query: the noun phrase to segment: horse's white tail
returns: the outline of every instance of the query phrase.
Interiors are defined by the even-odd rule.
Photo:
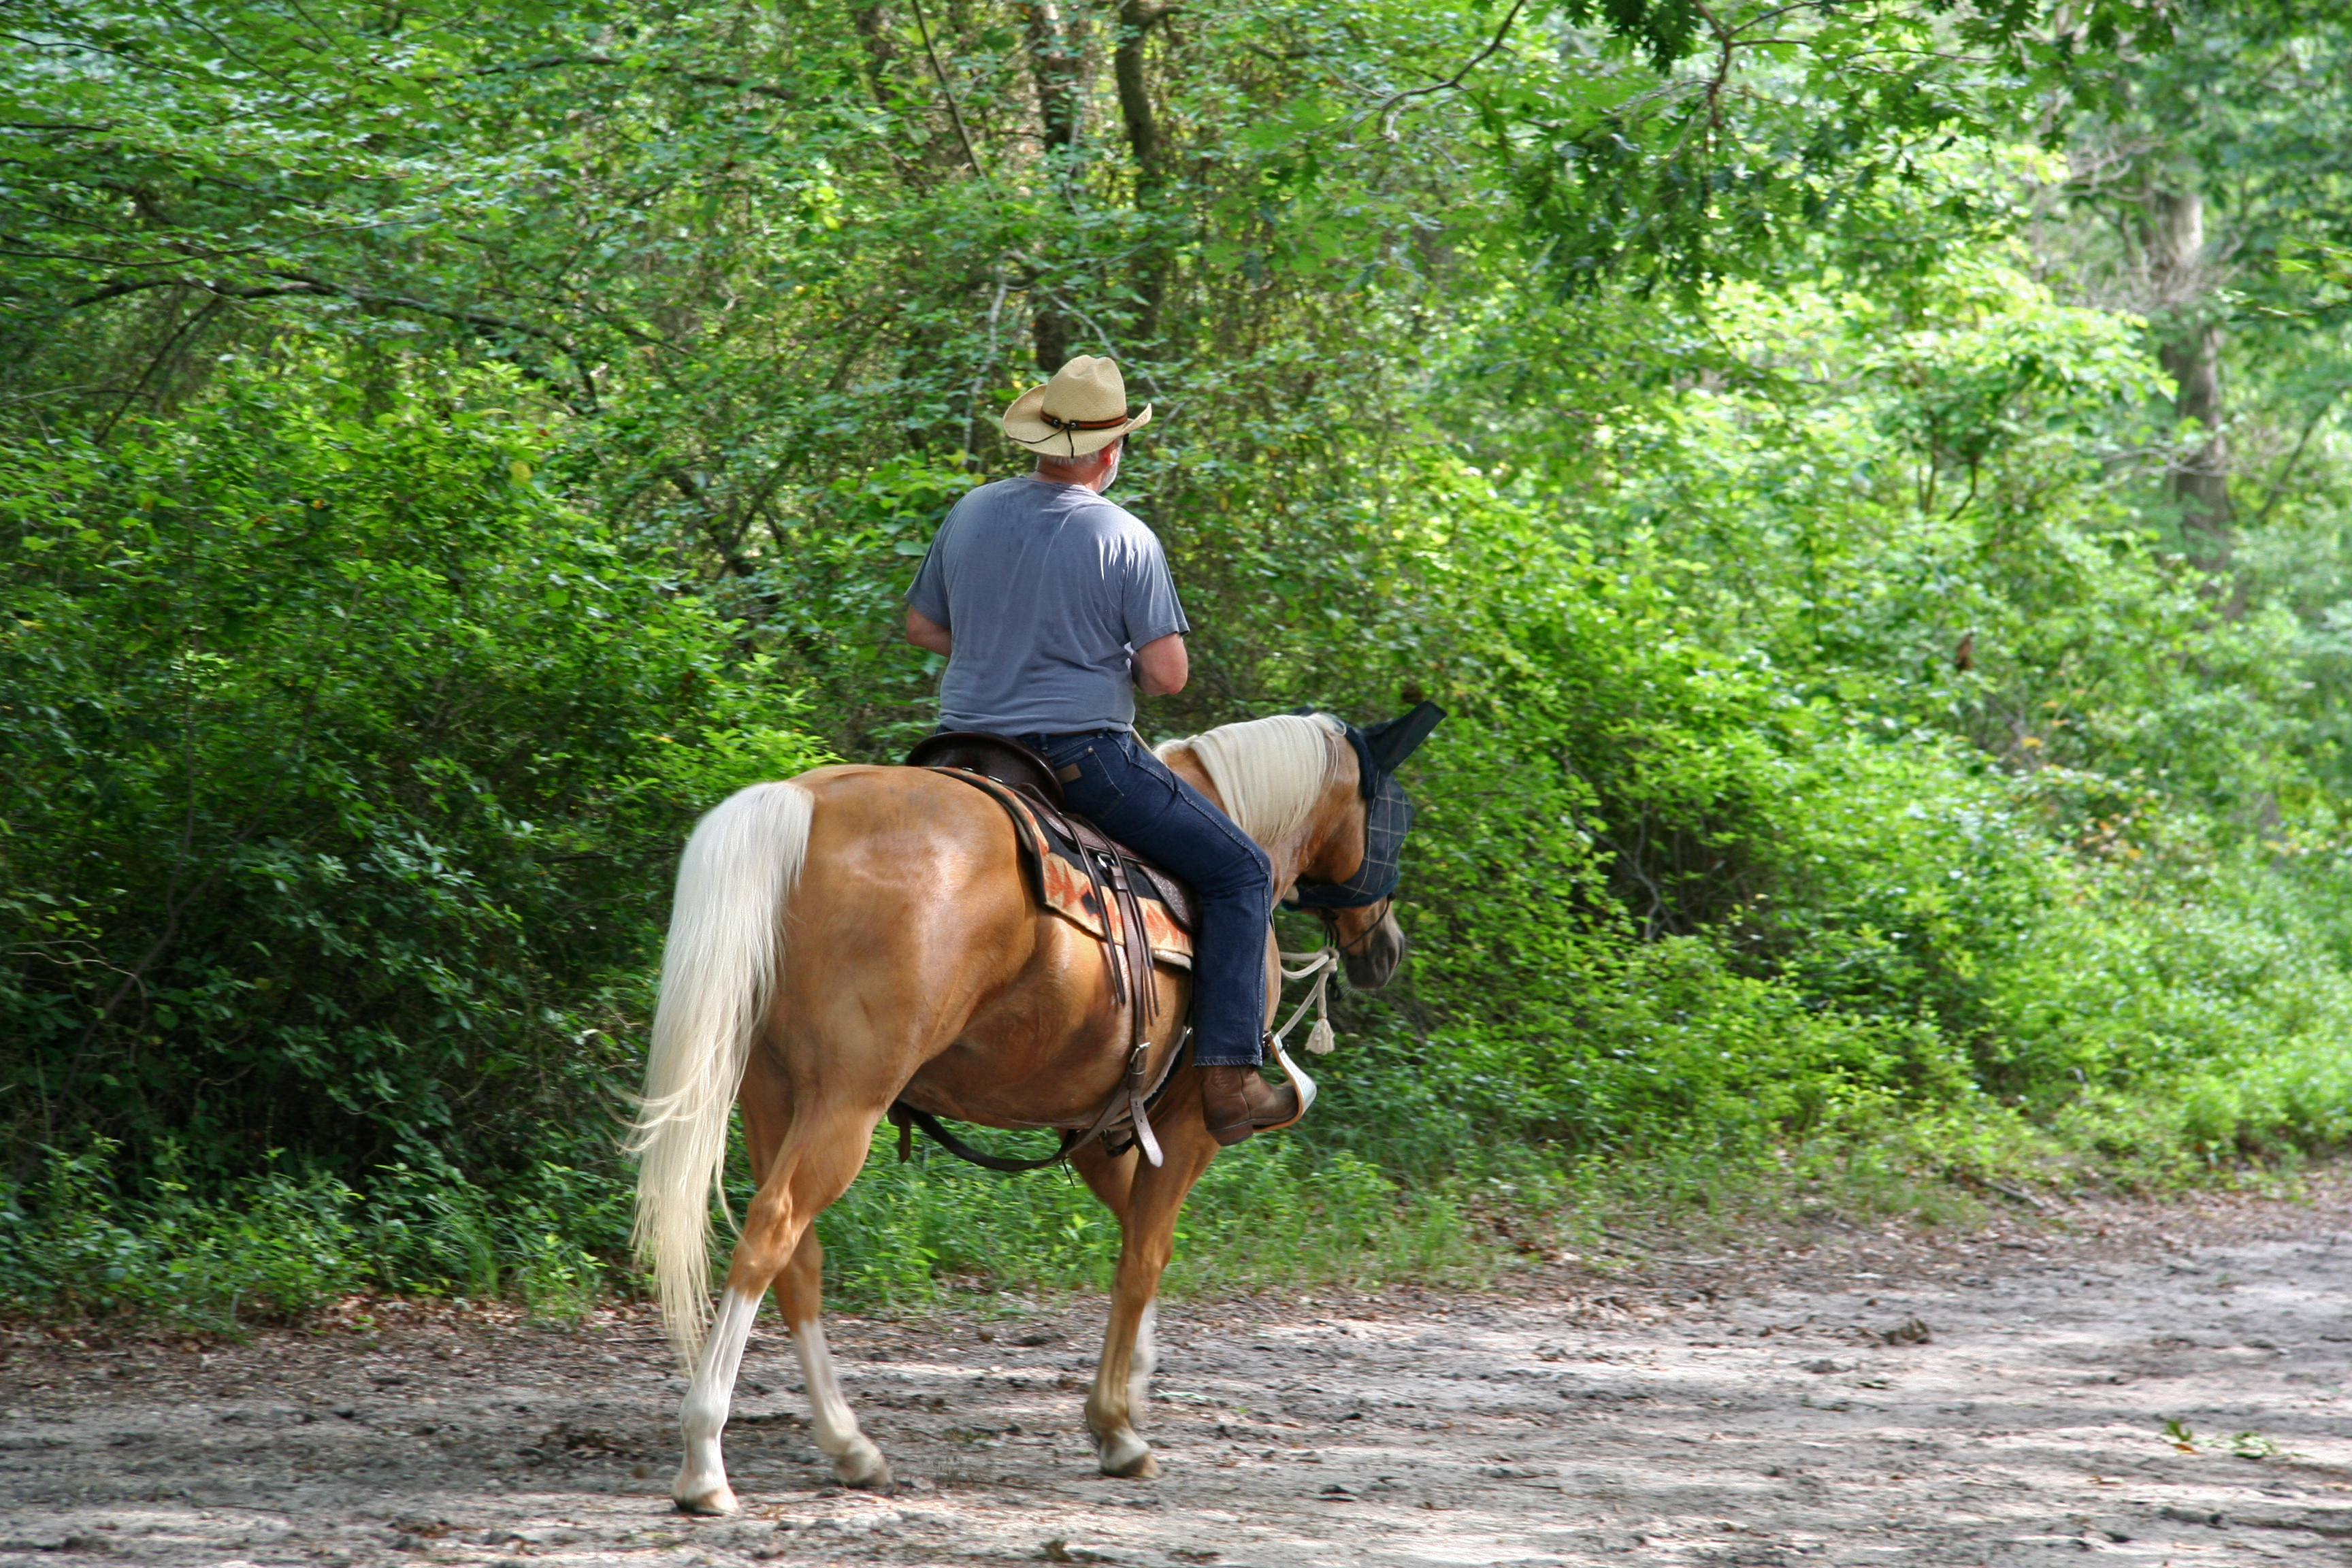
[[[635,1237],[639,1256],[653,1267],[664,1326],[689,1366],[698,1355],[709,1317],[709,1206],[722,1177],[730,1113],[751,1044],[772,998],[782,942],[782,912],[800,877],[806,856],[814,801],[807,788],[787,781],[742,789],[701,818],[682,854],[642,1100],[629,1145],[640,1157]]]

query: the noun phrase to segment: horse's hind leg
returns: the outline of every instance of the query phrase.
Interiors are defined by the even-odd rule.
[[[1105,1474],[1142,1479],[1158,1474],[1149,1445],[1136,1433],[1133,1417],[1144,1408],[1148,1382],[1155,1363],[1154,1324],[1158,1282],[1171,1255],[1175,1225],[1184,1199],[1219,1149],[1206,1130],[1195,1087],[1181,1084],[1171,1090],[1155,1120],[1165,1163],[1157,1168],[1128,1157],[1111,1162],[1096,1152],[1076,1161],[1082,1176],[1120,1218],[1122,1245],[1102,1356],[1087,1404],[1087,1425],[1097,1439],[1099,1467]]]
[[[816,1104],[795,1109],[747,1213],[721,1296],[718,1317],[698,1363],[680,1411],[686,1455],[672,1493],[680,1510],[717,1515],[736,1511],[737,1500],[726,1479],[720,1436],[731,1405],[732,1391],[761,1297],[794,1258],[816,1215],[841,1194],[861,1168],[879,1112]],[[757,1121],[758,1089],[748,1074],[743,1100],[748,1121]]]
[[[730,1289],[724,1294],[681,1406],[680,1420],[685,1457],[672,1490],[675,1502],[681,1511],[701,1514],[733,1513],[739,1505],[725,1473],[720,1436],[730,1408],[732,1391],[756,1313],[759,1293],[744,1296]]]
[[[813,1226],[806,1233],[774,1286],[778,1302],[790,1327],[812,1414],[812,1436],[819,1449],[833,1460],[836,1476],[848,1486],[888,1489],[894,1482],[891,1468],[877,1446],[864,1434],[841,1389],[822,1325],[822,1246]]]

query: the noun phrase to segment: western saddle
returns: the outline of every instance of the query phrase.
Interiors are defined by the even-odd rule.
[[[1067,809],[1061,780],[1047,758],[1010,737],[977,731],[945,731],[925,738],[909,752],[905,763],[961,776],[1013,812],[1014,795],[1053,833],[1076,845],[1104,919],[1100,939],[1116,1000],[1129,1014],[1128,1061],[1122,1083],[1086,1129],[1065,1131],[1062,1150],[1043,1159],[1014,1161],[976,1151],[948,1132],[931,1116],[902,1101],[893,1107],[892,1119],[901,1129],[901,1155],[906,1156],[908,1123],[919,1125],[952,1152],[992,1169],[1033,1169],[1059,1162],[1089,1137],[1101,1135],[1109,1148],[1120,1135],[1132,1135],[1152,1164],[1160,1164],[1160,1152],[1150,1122],[1149,1109],[1185,1047],[1170,1051],[1156,1075],[1148,1073],[1149,1027],[1160,1010],[1151,952],[1139,898],[1139,884],[1164,904],[1178,927],[1194,931],[1194,903],[1191,888]],[[1117,908],[1118,936],[1108,916]]]

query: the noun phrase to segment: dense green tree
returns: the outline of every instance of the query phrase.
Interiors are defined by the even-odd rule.
[[[2325,262],[2352,243],[2352,27],[2335,7],[2284,2],[2189,6],[2173,47],[2115,63],[2105,106],[2074,122],[2069,178],[2053,193],[2079,216],[2074,232],[2050,235],[2052,255],[2087,295],[2146,313],[2174,390],[2173,413],[2194,429],[2170,461],[2168,479],[2190,552],[2217,564],[2230,563],[2241,522],[2268,523],[2343,396],[2343,298]]]

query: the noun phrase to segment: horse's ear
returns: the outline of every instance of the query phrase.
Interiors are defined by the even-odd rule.
[[[1364,732],[1370,756],[1383,772],[1393,772],[1421,745],[1447,713],[1434,703],[1423,700],[1396,719],[1369,728]]]

